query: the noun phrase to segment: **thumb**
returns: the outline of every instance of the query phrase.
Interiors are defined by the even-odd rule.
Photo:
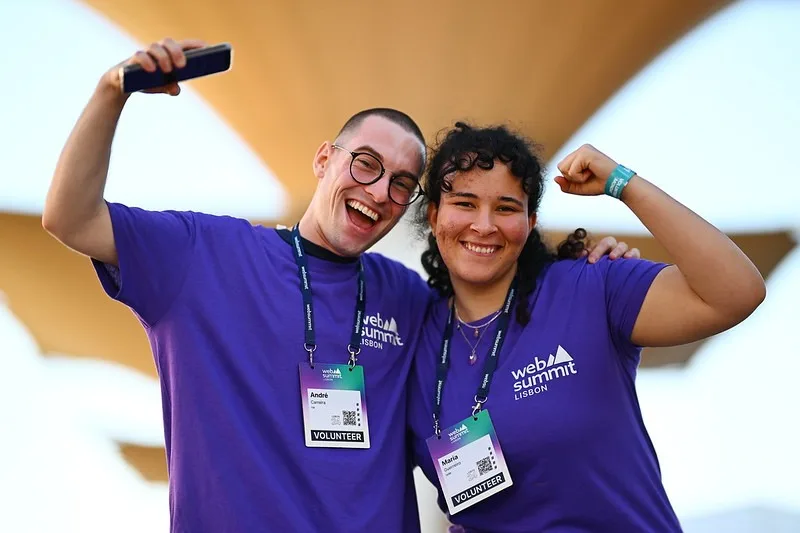
[[[553,179],[559,186],[564,193],[572,194],[576,194],[581,185],[577,183],[572,182],[563,176],[558,176]]]
[[[176,96],[180,94],[181,90],[180,86],[176,83],[173,83],[167,86],[167,93],[172,96]]]

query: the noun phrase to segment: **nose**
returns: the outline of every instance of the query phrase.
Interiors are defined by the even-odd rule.
[[[375,183],[364,186],[366,191],[373,199],[376,203],[381,204],[389,201],[388,190],[389,192],[388,185],[389,178],[388,173],[383,176]]]
[[[476,232],[479,236],[486,236],[493,233],[498,229],[494,223],[492,213],[490,209],[479,209],[476,214],[476,216],[470,227],[471,230]]]

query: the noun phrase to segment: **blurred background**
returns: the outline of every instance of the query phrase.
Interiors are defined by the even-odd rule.
[[[65,249],[41,230],[40,217],[46,191],[62,145],[103,71],[163,36],[232,43],[235,63],[231,72],[187,83],[180,98],[133,96],[123,115],[112,156],[107,199],[151,209],[186,209],[239,216],[268,225],[294,223],[304,211],[316,185],[310,166],[315,151],[353,112],[385,105],[406,111],[419,122],[430,142],[457,119],[508,124],[538,141],[551,168],[567,152],[588,141],[648,178],[733,237],[769,282],[766,302],[744,324],[702,343],[645,351],[637,384],[644,417],[658,453],[668,494],[687,532],[800,532],[800,339],[797,301],[800,297],[800,178],[798,166],[800,131],[800,2],[792,0],[502,0],[326,2],[311,0],[0,0],[0,125],[0,532],[167,532],[168,508],[159,387],[147,339],[131,312],[105,298],[87,259]],[[598,237],[609,234],[640,248],[647,259],[671,260],[636,219],[613,199],[568,197],[549,185],[538,220],[553,244],[579,225]],[[421,244],[403,224],[375,248],[417,270]],[[444,532],[446,527],[429,482],[417,476],[425,533]]]

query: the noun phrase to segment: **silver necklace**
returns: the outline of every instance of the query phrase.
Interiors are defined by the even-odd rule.
[[[472,326],[459,317],[457,307],[454,312],[459,323],[459,327],[462,325],[472,329],[474,333],[473,336],[475,337],[479,337],[479,330],[486,327],[499,317],[501,312],[502,308],[494,312],[492,317],[484,323],[476,326]]]
[[[475,326],[469,324],[462,320],[458,314],[457,308],[455,310],[455,314],[458,322],[457,324],[457,328],[461,333],[470,348],[471,352],[468,361],[470,365],[474,365],[477,360],[477,348],[484,334],[488,330],[485,328],[500,316],[502,308],[497,310],[491,318],[482,324]],[[477,340],[474,345],[471,343],[462,326],[468,327],[472,329]]]

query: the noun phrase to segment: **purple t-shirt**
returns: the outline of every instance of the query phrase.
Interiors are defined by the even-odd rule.
[[[604,258],[592,265],[584,259],[555,262],[540,277],[532,300],[532,318],[527,327],[520,326],[514,313],[484,409],[490,412],[514,485],[452,516],[450,520],[470,532],[661,532],[681,531],[663,487],[656,453],[644,426],[634,385],[641,349],[630,342],[632,330],[650,284],[665,265],[642,260]],[[425,441],[433,434],[432,415],[436,364],[448,311],[447,300],[436,301],[424,329],[410,380],[409,411],[415,459],[433,484],[440,486]],[[454,329],[450,367],[442,396],[442,428],[446,428],[469,416],[495,326],[491,325],[477,351],[479,358],[475,365],[468,365],[469,349],[462,335]],[[446,509],[439,490],[439,507]]]
[[[107,294],[132,308],[144,326],[151,345],[161,383],[169,481],[172,532],[412,532],[420,530],[405,427],[407,378],[430,293],[419,275],[378,254],[363,254],[366,285],[366,325],[358,363],[364,366],[371,449],[306,448],[304,439],[298,365],[308,360],[304,348],[304,317],[298,270],[289,244],[276,230],[252,225],[245,220],[186,212],[152,212],[109,203],[119,261],[118,277],[103,264],[93,262]],[[317,335],[316,362],[346,364],[357,291],[357,262],[314,258],[311,244],[307,244]]]

